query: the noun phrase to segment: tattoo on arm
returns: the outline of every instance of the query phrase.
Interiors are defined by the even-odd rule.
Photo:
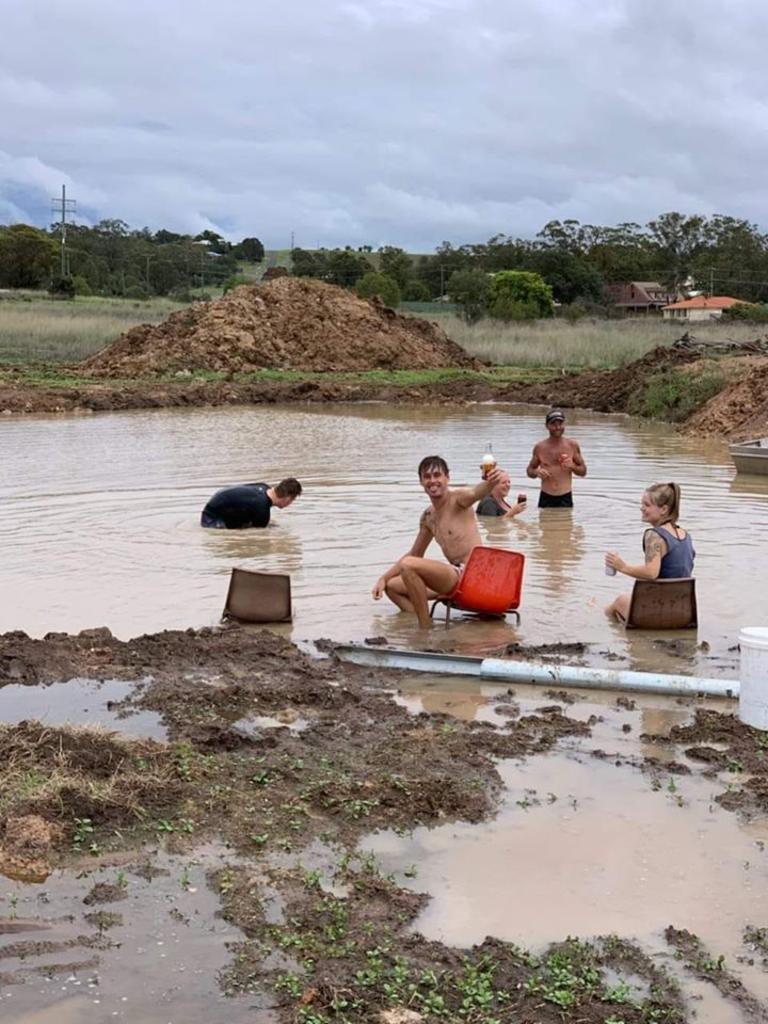
[[[645,560],[646,564],[652,562],[657,556],[661,559],[666,553],[666,545],[662,538],[656,533],[649,530],[644,540]]]

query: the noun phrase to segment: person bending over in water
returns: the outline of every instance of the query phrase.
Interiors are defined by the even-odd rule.
[[[690,534],[678,525],[680,506],[680,487],[675,483],[653,484],[644,492],[641,501],[641,519],[649,525],[643,536],[644,564],[629,566],[616,552],[608,552],[605,557],[605,566],[636,579],[648,580],[691,577],[693,570],[695,552]],[[607,615],[626,622],[628,614],[631,594],[621,594],[605,610]]]
[[[545,421],[549,436],[535,445],[526,472],[528,477],[541,479],[541,486],[538,508],[569,508],[573,507],[572,488],[572,474],[585,478],[588,471],[578,443],[564,436],[565,416],[560,409],[552,409],[546,414]]]
[[[480,501],[476,510],[477,516],[490,516],[508,518],[513,518],[527,507],[527,499],[525,495],[518,495],[518,501],[513,505],[509,504],[507,500],[511,487],[511,479],[509,473],[501,470],[501,479],[488,496]]]
[[[201,526],[213,529],[241,529],[254,527],[261,528],[269,526],[272,507],[287,508],[302,492],[302,487],[299,481],[294,478],[286,478],[274,486],[263,483],[246,484],[222,489],[217,492],[209,499],[201,514]]]
[[[487,477],[473,487],[450,488],[449,471],[446,461],[439,456],[429,456],[422,460],[418,468],[419,480],[431,503],[421,516],[418,533],[409,551],[381,575],[373,587],[372,596],[378,601],[384,594],[403,611],[415,612],[422,627],[431,626],[428,603],[429,599],[454,590],[472,548],[482,544],[473,505],[490,494],[501,478],[501,470],[494,468]],[[437,541],[449,564],[423,557],[433,539]]]

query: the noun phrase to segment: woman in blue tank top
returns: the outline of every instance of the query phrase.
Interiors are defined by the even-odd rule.
[[[635,579],[647,580],[692,577],[695,552],[690,535],[678,525],[680,506],[680,486],[674,483],[653,485],[644,492],[641,501],[641,518],[648,526],[643,536],[644,564],[630,565],[614,552],[607,553],[605,557],[606,569],[622,573]],[[631,594],[621,594],[606,609],[606,615],[625,621],[628,614]]]

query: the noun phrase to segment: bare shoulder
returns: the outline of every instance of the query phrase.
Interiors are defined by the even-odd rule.
[[[650,561],[658,555],[662,557],[667,553],[668,546],[665,540],[654,529],[649,529],[645,531],[643,539],[643,546],[646,557],[646,561]]]
[[[434,511],[431,505],[423,510],[419,522],[419,527],[426,529],[432,533],[434,533]]]

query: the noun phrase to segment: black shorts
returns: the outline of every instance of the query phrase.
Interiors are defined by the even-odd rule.
[[[572,491],[561,495],[552,495],[541,490],[539,494],[538,508],[573,508],[573,502]]]

